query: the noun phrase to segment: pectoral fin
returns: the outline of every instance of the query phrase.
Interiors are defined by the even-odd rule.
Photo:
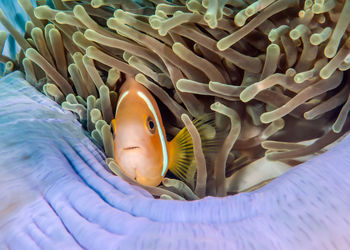
[[[169,144],[170,156],[169,166],[169,170],[178,178],[186,183],[193,184],[195,175],[197,168],[194,155],[192,138],[189,132],[185,126],[174,138]],[[204,153],[214,151],[218,144],[216,137],[216,132],[214,124],[214,114],[209,114],[211,115],[206,115],[194,120],[193,123],[197,129],[200,135],[202,143],[202,149]]]

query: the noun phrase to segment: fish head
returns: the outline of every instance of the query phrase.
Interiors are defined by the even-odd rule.
[[[128,78],[121,90],[117,105],[115,118],[112,123],[113,124],[114,144],[114,151],[115,159],[124,173],[131,178],[144,185],[155,186],[159,185],[163,178],[168,162],[167,142],[165,136],[165,132],[157,103],[149,91],[139,83],[132,78]]]

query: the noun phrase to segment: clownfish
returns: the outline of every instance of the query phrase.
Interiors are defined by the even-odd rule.
[[[112,127],[114,147],[114,158],[121,169],[126,175],[141,184],[151,186],[159,186],[168,170],[180,179],[189,183],[194,177],[196,171],[196,167],[194,163],[194,157],[192,139],[186,127],[183,128],[171,141],[167,141],[166,135],[161,115],[156,100],[148,90],[131,76],[126,76],[126,80],[121,87],[116,107],[115,116],[111,123]],[[194,124],[200,133],[202,141],[202,145],[210,146],[209,140],[203,137],[202,135],[206,125],[213,125],[213,119],[208,117],[206,119],[196,120]]]

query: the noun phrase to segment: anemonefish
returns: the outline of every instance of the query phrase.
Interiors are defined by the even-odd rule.
[[[114,156],[115,160],[123,172],[128,176],[141,184],[151,186],[158,186],[161,182],[168,170],[184,181],[187,181],[193,177],[197,168],[193,162],[194,161],[192,140],[190,135],[185,127],[168,143],[162,119],[156,100],[148,90],[131,76],[126,76],[126,80],[123,84],[120,90],[115,113],[115,119],[112,120],[112,127],[114,139]],[[194,123],[198,130],[203,132],[203,126],[209,123],[210,118],[202,120],[198,120]],[[209,143],[204,143],[204,145],[209,145]]]

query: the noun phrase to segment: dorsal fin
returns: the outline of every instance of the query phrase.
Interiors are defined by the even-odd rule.
[[[197,169],[194,157],[192,137],[185,126],[174,138],[170,143],[170,147],[169,148],[171,157],[169,163],[169,170],[177,177],[181,180],[193,185],[194,179],[195,174]],[[204,154],[215,150],[218,145],[218,141],[214,138],[216,138],[216,132],[215,127],[214,114],[207,114],[197,119],[193,120],[193,123],[197,129],[200,135],[202,143],[202,147]]]

